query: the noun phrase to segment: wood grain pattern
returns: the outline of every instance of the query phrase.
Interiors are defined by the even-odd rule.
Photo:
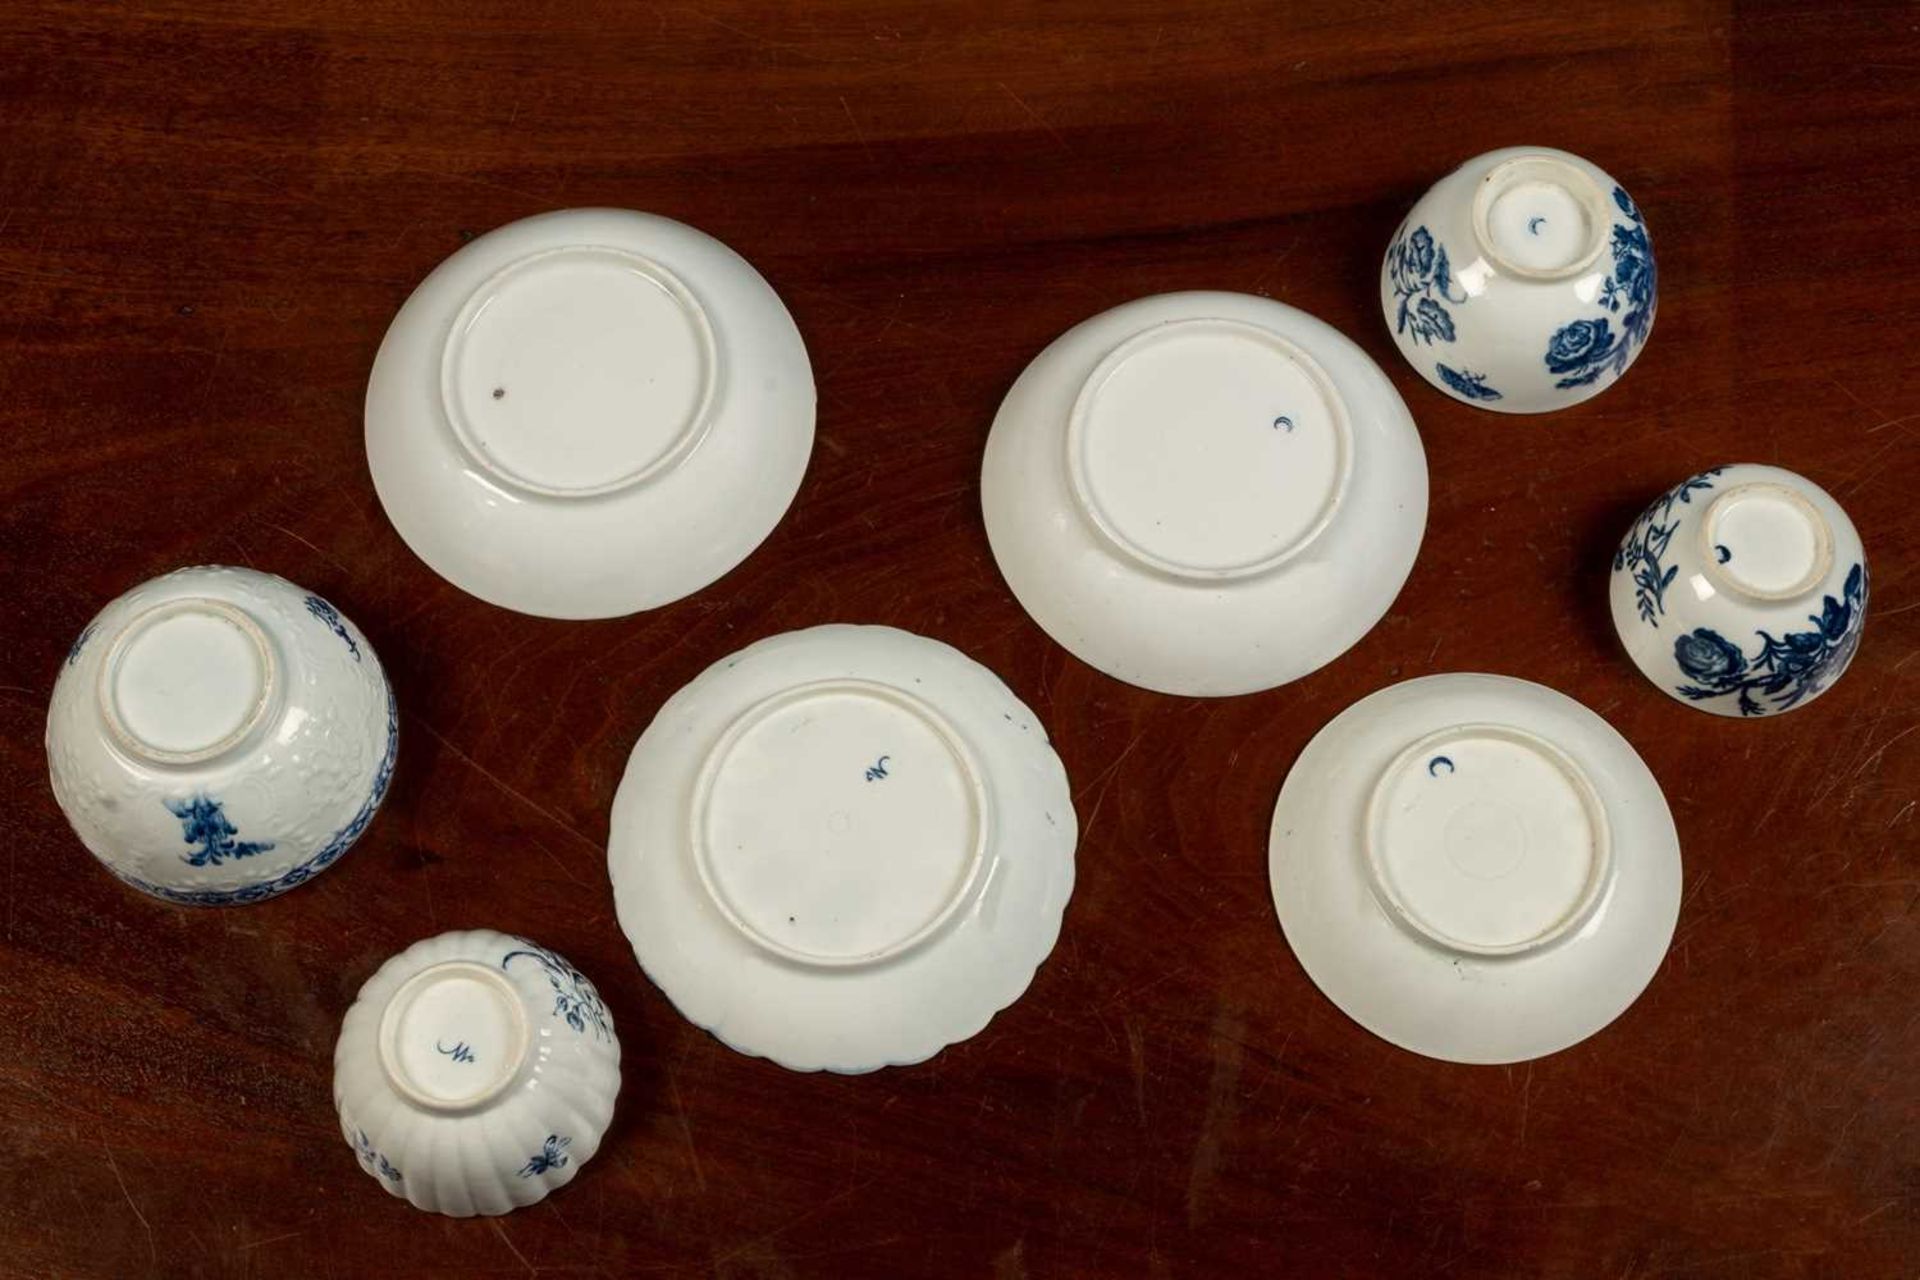
[[[1362,6],[813,3],[140,5],[19,0],[0,11],[0,753],[16,803],[0,880],[0,1271],[17,1275],[1422,1276],[1895,1276],[1920,1272],[1920,841],[1919,365],[1911,351],[1920,278],[1920,18],[1911,6],[1369,4]],[[1063,940],[1023,1001],[931,1064],[860,1079],[792,1075],[734,1054],[681,1021],[639,972],[613,918],[603,841],[625,754],[662,700],[711,661],[762,635],[829,620],[893,623],[952,641],[998,671],[1047,722],[1072,777],[1084,831]],[[459,594],[412,557],[382,516],[362,459],[360,403],[374,347],[408,289],[467,235],[543,209],[592,203],[643,208],[698,224],[751,258],[791,304],[820,382],[819,442],[794,510],[751,561],[694,599],[628,620],[567,625],[512,615]],[[1381,361],[1420,421],[1432,471],[1432,518],[1420,561],[1390,616],[1342,661],[1287,689],[1219,702],[1158,697],[1099,676],[1045,640],[998,578],[978,515],[979,449],[999,398],[1033,352],[1078,319],[1138,294],[1194,286],[1265,293],[1323,316]],[[1442,670],[1491,670],[1549,683],[1601,712],[1636,744],[1668,791],[1685,847],[1686,899],[1671,956],[1643,999],[1604,1035],[1528,1067],[1465,1069],[1394,1051],[1345,1019],[1313,989],[1278,935],[1265,874],[1265,829],[1282,776],[1310,735],[1351,701],[1395,679]],[[308,888],[244,911],[182,911],[142,899],[98,871],[64,827],[43,777],[43,706],[64,646],[104,600],[155,572],[206,560],[267,568],[324,593],[365,628],[397,682],[404,738],[393,795],[358,850]],[[571,1188],[497,1222],[439,1220],[377,1193],[338,1138],[329,1091],[337,1019],[380,959],[432,930],[482,925],[535,934],[599,981],[626,1046],[625,1086],[610,1142]],[[1663,271],[1658,332],[1622,387],[1549,420],[1484,415],[1427,389],[1395,354],[1378,318],[1374,276],[1388,233],[1422,188],[1470,153],[1528,140],[1584,152],[1623,179],[1648,213]],[[1853,673],[1814,707],[1760,724],[1711,719],[1660,696],[1617,653],[1603,601],[1612,544],[1644,501],[1692,469],[1742,459],[1801,469],[1846,502],[1868,542],[1876,603]]]

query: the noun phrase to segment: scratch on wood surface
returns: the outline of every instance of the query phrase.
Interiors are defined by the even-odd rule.
[[[1045,130],[1062,149],[1070,149],[1061,134],[1032,108],[1023,98],[1004,82],[996,82],[997,86],[1037,124]]]
[[[593,848],[604,856],[606,852],[604,846],[576,828],[559,815],[532,800],[498,777],[460,749],[429,723],[417,719],[421,729],[438,742],[451,754],[468,765],[499,789],[551,822],[557,827]]]
[[[839,95],[839,100],[858,141],[869,162],[875,161],[875,156],[864,131],[855,117],[845,95]]]
[[[1091,811],[1082,830],[1083,834],[1092,831],[1099,812],[1112,782],[1123,762],[1146,736],[1146,729],[1139,730],[1110,765],[1073,797],[1077,804],[1090,788],[1099,788]]]
[[[126,1202],[145,1232],[149,1247],[150,1259],[150,1267],[157,1267],[158,1258],[157,1247],[152,1226],[133,1198],[114,1157],[111,1147],[103,1138],[102,1143],[110,1169]]]
[[[677,1081],[677,1072],[670,1063],[665,1070],[671,1102],[686,1148],[696,1187],[704,1192],[707,1186],[703,1168]]]
[[[313,551],[331,565],[350,575],[353,571],[331,554],[299,534],[276,523],[265,521],[261,521],[265,526],[283,534]]]
[[[257,1240],[245,1242],[238,1246],[238,1252],[244,1252],[276,1243],[296,1238],[306,1233],[305,1228]]]
[[[520,1262],[527,1268],[529,1275],[538,1275],[538,1270],[513,1243],[505,1231],[498,1218],[489,1218],[489,1224],[493,1231]]]
[[[1215,1016],[1210,1045],[1213,1063],[1206,1108],[1190,1165],[1187,1192],[1187,1213],[1189,1226],[1199,1226],[1204,1217],[1206,1198],[1216,1178],[1225,1136],[1232,1130],[1238,1107],[1238,1086],[1245,1054],[1243,1021],[1238,1012],[1223,1006]]]

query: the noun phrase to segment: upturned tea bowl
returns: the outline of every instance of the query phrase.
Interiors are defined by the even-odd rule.
[[[1501,413],[1542,413],[1578,404],[1614,384],[1638,358],[1651,331],[1657,304],[1657,270],[1645,217],[1625,188],[1597,166],[1571,153],[1543,147],[1514,147],[1478,155],[1439,181],[1418,201],[1394,234],[1382,266],[1381,297],[1385,320],[1401,352],[1424,379],[1456,400]]]
[[[333,864],[363,834],[387,792],[397,751],[397,712],[389,683],[367,638],[328,601],[279,577],[244,568],[196,566],[151,579],[109,603],[75,640],[56,680],[45,730],[49,769],[55,797],[81,841],[112,874],[143,892],[182,905],[238,905],[265,900],[303,883]]]
[[[1718,466],[1682,481],[1655,500],[1632,525],[1614,557],[1609,587],[1613,622],[1633,662],[1663,692],[1698,709],[1733,718],[1772,715],[1801,708],[1832,686],[1849,665],[1862,637],[1868,598],[1868,575],[1861,538],[1843,509],[1820,486],[1792,472],[1763,464]]]

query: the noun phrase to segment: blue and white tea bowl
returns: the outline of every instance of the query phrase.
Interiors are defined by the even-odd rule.
[[[1453,398],[1506,414],[1550,412],[1587,400],[1618,380],[1639,355],[1650,333],[1657,305],[1657,272],[1645,218],[1624,187],[1582,157],[1547,147],[1515,147],[1478,155],[1442,179],[1419,200],[1393,236],[1381,272],[1383,314],[1399,348],[1423,378]]]
[[[54,796],[83,844],[118,878],[151,895],[183,905],[231,905],[262,901],[303,883],[335,862],[362,834],[386,794],[398,748],[395,702],[380,664],[365,636],[328,601],[278,577],[242,568],[196,566],[150,580],[109,603],[74,642],[55,683],[45,734]]]
[[[1832,685],[1847,668],[1860,642],[1867,607],[1868,575],[1861,539],[1846,513],[1825,490],[1793,472],[1766,465],[1740,464],[1713,468],[1683,481],[1657,499],[1632,525],[1615,556],[1610,582],[1611,611],[1616,629],[1636,666],[1666,694],[1702,710],[1733,718],[1778,714],[1806,705]]]
[[[458,1217],[501,1214],[535,1202],[571,1180],[598,1149],[612,1115],[620,1084],[620,1048],[609,1013],[594,985],[562,956],[523,938],[486,929],[430,936],[390,958],[368,979],[344,1019],[335,1052],[334,1097],[344,1136],[366,1173],[388,1193],[426,1210]]]

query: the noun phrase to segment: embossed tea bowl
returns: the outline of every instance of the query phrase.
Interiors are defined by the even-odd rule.
[[[1270,688],[1305,676],[1353,646],[1386,612],[1410,570],[1424,530],[1427,504],[1426,458],[1412,418],[1387,377],[1357,345],[1312,315],[1269,299],[1226,292],[1189,292],[1139,298],[1076,325],[1037,355],[1006,395],[989,435],[982,466],[982,508],[994,557],[1019,603],[1051,637],[1092,666],[1138,687],[1191,696],[1225,696]]]
[[[1684,480],[1654,501],[1630,528],[1614,558],[1609,590],[1613,623],[1633,663],[1664,693],[1698,709],[1733,718],[1779,714],[1806,705],[1836,682],[1855,655],[1864,627],[1869,587],[1863,544],[1849,517],[1826,491],[1800,475],[1770,465],[1742,464],[1714,468]]]
[[[1022,993],[1054,945],[1073,884],[1076,823],[1065,772],[1038,720],[992,672],[948,645],[889,627],[830,625],[772,636],[715,663],[667,701],[636,744],[614,801],[608,859],[618,916],[643,969],[686,1017],[736,1049],[796,1070],[855,1073],[918,1062],[977,1032]]]
[[[185,905],[233,905],[260,901],[299,885],[330,866],[360,837],[383,799],[391,777],[398,741],[396,705],[378,659],[363,634],[328,601],[278,577],[244,568],[197,566],[151,579],[109,603],[77,637],[58,676],[49,707],[45,741],[54,795],[82,843],[119,879],[158,898]]]
[[[419,1208],[458,1217],[501,1214],[535,1202],[569,1181],[596,1152],[612,1116],[620,1084],[620,1050],[610,1015],[593,984],[563,957],[531,941],[489,929],[430,936],[390,958],[367,980],[344,1019],[335,1051],[334,1098],[345,1138],[365,1172],[389,1193]]]
[[[388,329],[370,374],[365,407],[365,445],[375,488],[398,533],[431,569],[470,594],[520,612],[567,619],[618,616],[663,605],[702,589],[741,562],[775,528],[797,491],[811,452],[815,418],[815,386],[802,337],[772,286],[744,259],[718,240],[671,219],[619,209],[572,209],[530,217],[480,236],[444,260],[407,299]]]
[[[1421,377],[1448,395],[1478,407],[1509,413],[1546,413],[1584,401],[1615,383],[1638,357],[1651,331],[1657,305],[1657,273],[1646,218],[1623,187],[1598,167],[1571,153],[1543,147],[1514,147],[1478,155],[1439,181],[1418,201],[1393,236],[1382,267],[1381,294],[1384,316],[1397,345]]]

